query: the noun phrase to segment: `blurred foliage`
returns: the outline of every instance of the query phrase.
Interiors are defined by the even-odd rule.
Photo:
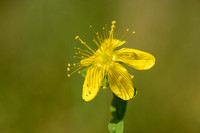
[[[157,132],[166,133],[200,133],[200,90],[199,86],[200,72],[200,39],[199,35],[200,27],[200,0],[171,0],[165,1],[153,0],[149,1],[141,0],[114,1],[110,0],[93,1],[93,0],[84,1],[60,0],[31,0],[27,1],[23,0],[16,1],[12,0],[7,1],[4,0],[0,2],[0,75],[0,133],[95,133],[102,133],[108,132],[107,125],[111,117],[109,108],[112,97],[112,93],[109,89],[101,90],[93,101],[86,103],[81,98],[82,85],[84,80],[82,76],[75,74],[68,79],[66,70],[68,62],[74,62],[73,55],[75,46],[82,46],[73,38],[78,34],[91,45],[93,35],[89,28],[90,24],[94,25],[95,29],[100,30],[105,23],[110,24],[111,20],[116,20],[118,33],[123,34],[126,28],[129,28],[136,31],[136,35],[128,39],[125,46],[149,52],[153,54],[157,60],[155,67],[147,71],[136,71],[131,68],[128,68],[135,77],[133,81],[139,93],[136,98],[129,102],[125,117],[125,132],[130,133],[134,132],[139,133],[153,133]]]

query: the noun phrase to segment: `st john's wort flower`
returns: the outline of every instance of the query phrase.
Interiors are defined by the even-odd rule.
[[[124,63],[138,70],[146,70],[151,68],[155,64],[155,60],[154,56],[148,53],[139,50],[128,48],[124,48],[117,50],[114,49],[118,47],[126,43],[126,42],[123,38],[121,39],[118,38],[115,31],[114,32],[115,26],[116,21],[113,21],[109,32],[106,27],[103,27],[103,35],[96,32],[97,38],[92,41],[98,46],[97,51],[91,48],[83,41],[77,36],[74,38],[79,40],[87,49],[87,50],[76,48],[79,51],[75,53],[81,56],[75,56],[75,58],[81,58],[80,63],[68,64],[67,70],[69,71],[72,69],[77,68],[67,76],[69,77],[75,72],[81,73],[80,69],[87,70],[87,72],[83,86],[82,97],[85,101],[89,101],[93,99],[97,94],[102,84],[102,80],[105,78],[108,80],[109,86],[114,94],[120,98],[124,100],[129,100],[133,98],[134,94],[134,88],[131,79],[133,79],[133,75],[130,75],[128,72],[120,63]],[[135,35],[135,32],[130,33]],[[89,27],[93,29],[92,26]],[[127,33],[129,30],[127,28]]]

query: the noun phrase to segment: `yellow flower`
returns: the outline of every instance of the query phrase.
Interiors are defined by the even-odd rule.
[[[129,100],[133,98],[134,94],[134,88],[131,80],[133,77],[133,75],[130,75],[128,72],[120,63],[124,63],[138,70],[146,70],[151,68],[155,63],[155,57],[150,54],[139,50],[128,48],[123,48],[119,50],[114,49],[126,43],[126,41],[118,38],[115,31],[114,32],[115,26],[116,21],[113,21],[111,27],[110,31],[107,30],[107,27],[103,27],[103,35],[95,32],[97,36],[97,40],[95,39],[92,41],[98,46],[98,50],[94,50],[91,48],[77,36],[74,38],[79,40],[82,44],[86,46],[88,50],[78,48],[74,48],[78,50],[77,55],[81,55],[80,57],[76,56],[74,58],[81,58],[80,63],[74,63],[72,68],[72,64],[68,64],[68,71],[73,68],[78,68],[70,74],[68,74],[69,77],[75,72],[81,73],[80,69],[84,67],[86,68],[82,70],[87,69],[87,72],[83,86],[82,98],[86,101],[92,100],[97,94],[102,84],[102,80],[105,78],[108,80],[109,86],[114,94],[120,98],[124,100]],[[135,35],[135,32],[130,33]],[[93,29],[92,26],[89,27]],[[127,28],[127,33],[129,30]],[[106,88],[105,86],[102,88]]]

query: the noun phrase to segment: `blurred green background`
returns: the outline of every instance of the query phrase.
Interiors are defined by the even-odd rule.
[[[128,39],[124,47],[128,47],[142,50],[153,54],[156,58],[156,64],[150,71],[137,71],[130,68],[130,73],[136,77],[133,81],[138,91],[137,97],[133,100],[129,101],[125,119],[125,133],[200,133],[200,51],[200,0],[167,0],[163,1],[155,0],[101,0],[97,1],[93,0],[29,0],[28,1],[22,0],[17,1],[11,0],[1,0],[0,3],[0,107],[0,133],[108,133],[107,125],[111,118],[109,108],[112,98],[112,94],[110,90],[101,90],[95,99],[88,103],[84,102],[81,98],[82,88],[84,78],[75,73],[71,78],[68,78],[66,69],[69,62],[74,62],[73,55],[75,46],[80,46],[81,44],[74,40],[74,36],[79,35],[90,44],[94,35],[89,28],[90,23],[99,31],[104,24],[110,24],[112,20],[116,20],[118,33],[122,35],[127,27],[136,31],[136,35]]]

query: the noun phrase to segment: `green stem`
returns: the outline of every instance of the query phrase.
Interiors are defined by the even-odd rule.
[[[113,93],[113,99],[111,105],[110,110],[112,114],[113,118],[108,125],[108,126],[110,133],[123,133],[124,123],[123,119],[126,111],[127,101],[125,101],[119,98],[115,95]]]

